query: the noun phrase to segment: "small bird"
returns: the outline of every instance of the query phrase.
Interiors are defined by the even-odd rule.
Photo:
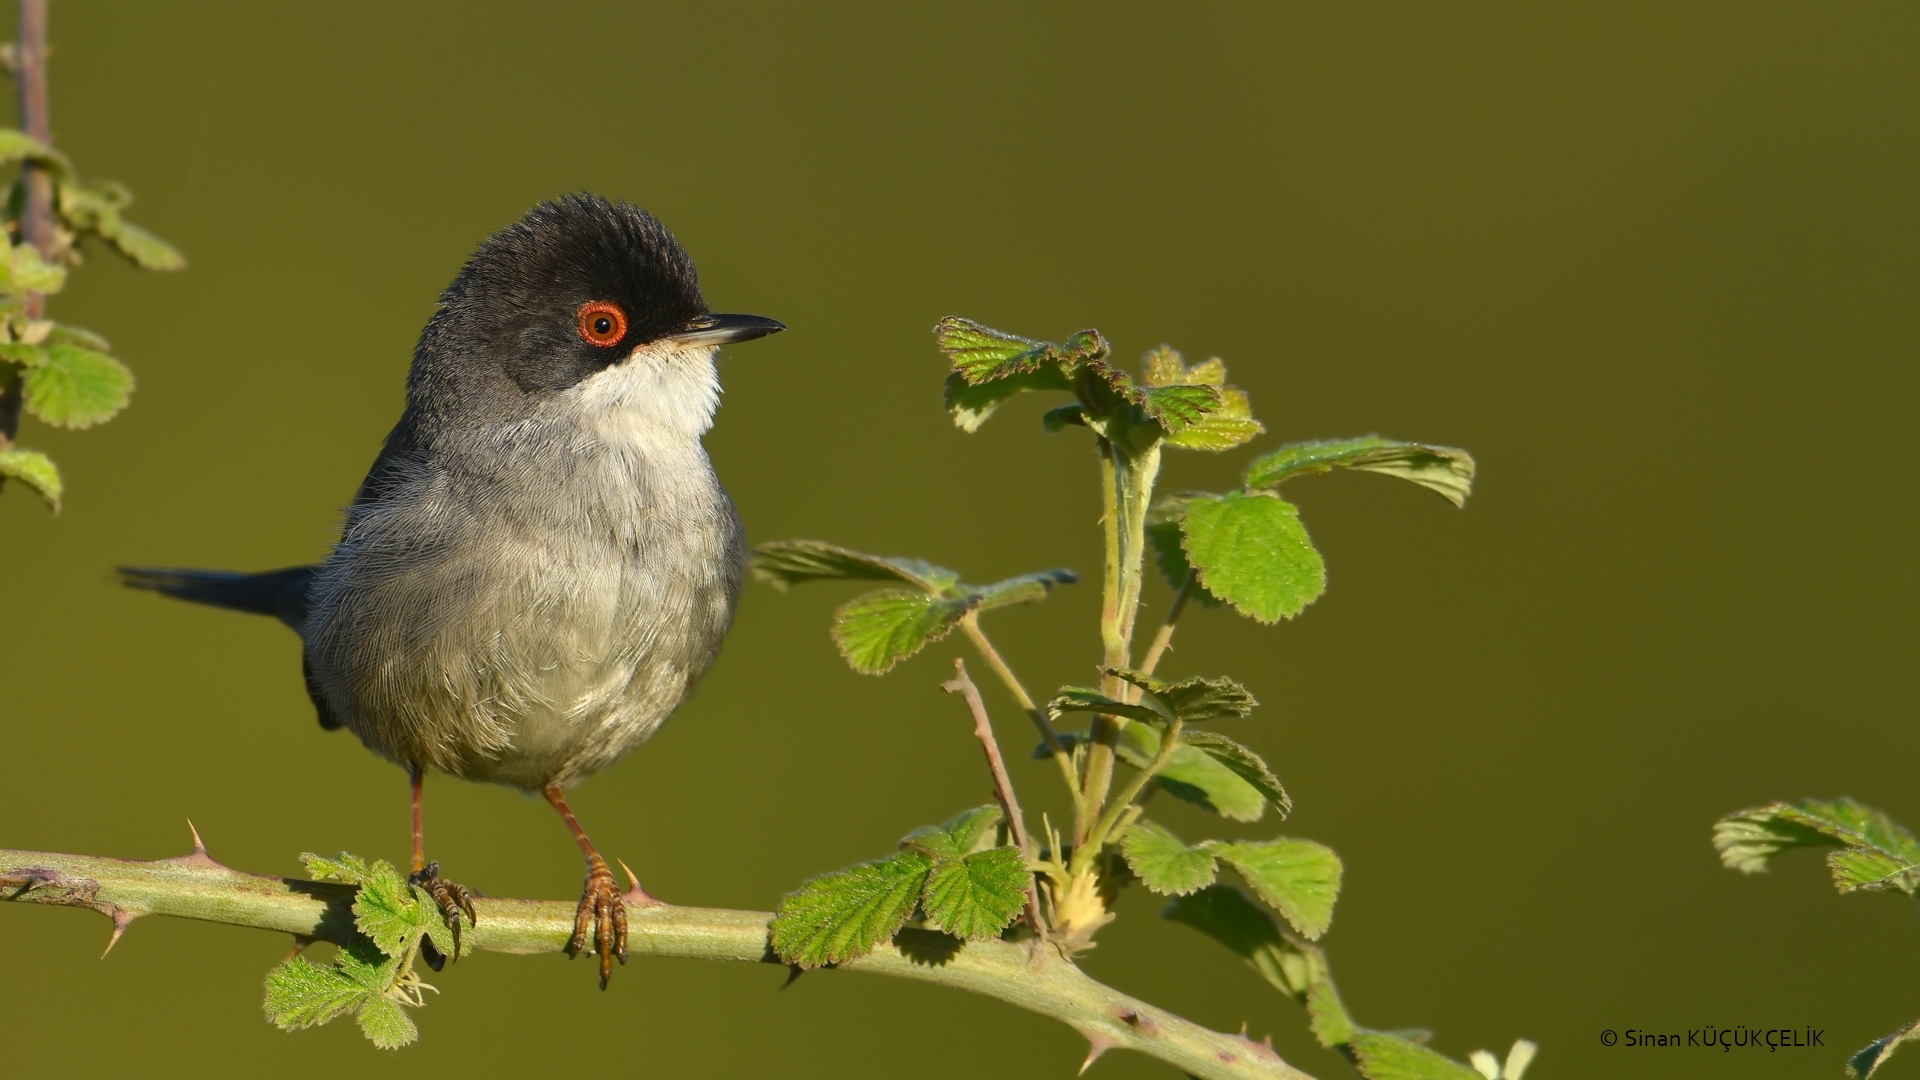
[[[784,330],[771,318],[710,313],[689,256],[664,226],[637,206],[582,193],[546,202],[483,242],[442,294],[413,354],[405,408],[346,513],[342,537],[323,563],[256,574],[124,567],[125,583],[187,600],[278,617],[302,637],[305,684],[324,730],[345,728],[411,775],[412,872],[457,934],[461,912],[473,923],[472,895],[424,857],[421,811],[423,779],[429,770],[541,792],[564,820],[589,865],[568,953],[578,956],[592,938],[604,990],[615,958],[626,962],[626,906],[606,861],[568,808],[563,792],[643,743],[692,691],[716,655],[733,616],[748,557],[741,523],[700,442],[718,407],[717,347]]]

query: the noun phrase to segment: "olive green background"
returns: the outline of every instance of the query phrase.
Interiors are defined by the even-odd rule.
[[[1912,776],[1916,180],[1920,13],[1906,6],[1625,3],[1152,7],[1148,5],[54,4],[52,108],[57,139],[85,171],[132,185],[137,219],[184,248],[192,267],[166,278],[96,258],[51,310],[110,336],[141,379],[131,410],[94,432],[23,431],[66,468],[68,508],[52,518],[22,489],[1,493],[0,845],[151,858],[185,851],[188,817],[231,866],[291,874],[300,850],[405,857],[405,778],[313,720],[292,635],[270,621],[171,603],[112,584],[116,563],[261,569],[317,560],[400,404],[408,354],[438,292],[476,242],[541,198],[584,188],[647,205],[694,253],[713,307],[782,318],[787,334],[726,350],[726,399],[708,444],[755,540],[805,536],[950,563],[977,580],[1058,565],[1098,570],[1093,465],[1083,434],[1041,435],[1038,400],[1013,405],[973,437],[946,422],[929,327],[949,312],[1042,338],[1097,325],[1127,358],[1159,342],[1225,360],[1279,441],[1372,432],[1470,447],[1482,478],[1464,514],[1413,487],[1359,474],[1301,481],[1291,490],[1331,566],[1329,593],[1298,621],[1267,629],[1216,610],[1191,614],[1167,671],[1241,676],[1266,705],[1235,731],[1268,755],[1299,804],[1285,831],[1335,845],[1348,869],[1328,946],[1346,999],[1365,1025],[1430,1028],[1447,1054],[1538,1039],[1537,1076],[1836,1076],[1851,1049],[1920,1015],[1920,924],[1898,898],[1835,896],[1814,856],[1751,880],[1720,869],[1707,840],[1717,814],[1781,796],[1854,794],[1920,826]],[[811,974],[783,993],[777,968],[641,960],[601,995],[584,963],[484,955],[439,976],[420,1044],[389,1061],[348,1024],[284,1035],[260,1019],[261,979],[289,942],[241,929],[144,919],[104,963],[105,921],[66,909],[0,907],[6,1059],[167,1073],[395,1067],[443,1074],[1069,1076],[1085,1046],[1069,1029],[980,998],[850,974]],[[809,875],[889,851],[896,837],[989,797],[964,710],[936,690],[959,643],[942,643],[880,680],[849,673],[825,633],[848,588],[754,589],[706,686],[649,747],[579,789],[574,805],[598,842],[671,902],[765,908]],[[1099,977],[1214,1027],[1252,1029],[1317,1076],[1343,1075],[1288,1002],[1136,890],[1085,965]],[[573,896],[579,860],[549,809],[511,791],[441,780],[428,784],[428,846],[456,878],[495,895]],[[988,625],[1036,690],[1091,678],[1098,591],[1084,584]],[[1827,1050],[1606,1050],[1600,1031],[1708,1026],[1825,1028]],[[1168,487],[1224,487],[1253,451],[1170,460]],[[1015,763],[1034,812],[1062,806],[1050,767]],[[1113,1054],[1092,1076],[1168,1076],[1157,1062]],[[1030,741],[1004,693],[987,689],[1009,746]],[[1213,823],[1177,807],[1157,814],[1193,839]],[[1920,1052],[1885,1073],[1920,1076]]]

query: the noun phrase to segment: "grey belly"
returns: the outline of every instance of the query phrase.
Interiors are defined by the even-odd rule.
[[[715,657],[734,610],[746,553],[733,508],[715,486],[716,503],[627,515],[633,520],[591,528],[477,521],[454,529],[441,517],[438,532],[377,520],[343,543],[316,578],[314,610],[302,631],[319,687],[337,717],[371,748],[397,762],[530,789],[575,782],[643,743],[687,696]],[[405,547],[381,542],[380,536],[406,537]]]

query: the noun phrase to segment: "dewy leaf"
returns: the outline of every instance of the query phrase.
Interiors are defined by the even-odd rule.
[[[1337,855],[1326,846],[1310,841],[1283,838],[1264,842],[1209,841],[1208,845],[1214,854],[1237,870],[1261,899],[1277,910],[1296,930],[1311,941],[1320,937],[1329,925],[1343,870]]]
[[[24,405],[42,420],[57,427],[86,428],[110,418],[126,405],[134,385],[133,374],[117,360],[100,352],[65,343],[50,346],[46,364],[28,369],[24,377]]]
[[[1475,462],[1467,452],[1453,448],[1366,436],[1354,439],[1305,442],[1286,446],[1255,460],[1248,468],[1244,480],[1249,488],[1271,487],[1296,476],[1327,472],[1338,466],[1399,477],[1434,491],[1458,507],[1465,505],[1475,473]]]
[[[761,544],[754,549],[751,569],[755,578],[783,589],[791,585],[816,580],[891,580],[914,585],[930,593],[940,593],[959,583],[959,573],[920,560],[874,556],[819,541],[807,540],[790,540]]]
[[[177,271],[186,267],[186,260],[180,252],[152,233],[129,222],[122,222],[110,241],[120,253],[143,269],[154,271]]]
[[[1169,717],[1158,711],[1150,703],[1132,704],[1107,697],[1093,688],[1065,687],[1046,705],[1050,718],[1057,723],[1068,713],[1083,712],[1121,716],[1156,723],[1164,723]]]
[[[923,826],[908,834],[902,841],[903,846],[912,847],[935,859],[960,859],[981,849],[990,839],[990,831],[1002,820],[1003,812],[997,804],[987,804],[964,812],[939,826]]]
[[[1771,858],[1785,849],[1800,847],[1842,848],[1827,857],[1838,890],[1843,893],[1859,890],[1898,890],[1914,896],[1920,889],[1920,844],[1911,833],[1879,811],[1845,798],[1831,801],[1806,800],[1796,804],[1775,803],[1726,816],[1714,826],[1714,844],[1726,866],[1747,873],[1763,872]]]
[[[1154,781],[1163,790],[1174,797],[1231,820],[1247,822],[1260,820],[1269,803],[1260,792],[1218,761],[1192,746],[1178,746]],[[1116,747],[1120,756],[1136,767],[1143,768],[1157,755],[1160,744],[1158,733],[1147,724],[1129,724],[1124,731],[1125,739]],[[1183,741],[1192,733],[1183,731]]]
[[[35,490],[53,511],[59,511],[63,487],[58,469],[47,455],[38,451],[18,449],[0,450],[0,479],[12,479],[26,484]]]
[[[771,927],[772,948],[785,962],[806,968],[845,962],[867,953],[896,933],[918,903],[932,863],[917,852],[901,852],[887,859],[814,878],[784,899]]]
[[[1219,762],[1258,791],[1283,819],[1291,812],[1291,803],[1279,780],[1257,754],[1233,740],[1212,732],[1187,729],[1180,734],[1182,743],[1195,749]]]
[[[1183,896],[1212,884],[1217,876],[1216,858],[1204,848],[1191,848],[1166,829],[1152,822],[1140,820],[1126,832],[1122,846],[1128,865],[1147,888],[1163,895]]]
[[[1077,574],[1071,570],[1062,568],[1018,576],[987,586],[960,585],[955,588],[973,600],[978,610],[985,611],[1037,601],[1046,598],[1055,584],[1072,584],[1078,581]]]
[[[1920,1040],[1920,1020],[1900,1030],[1878,1039],[1853,1055],[1847,1063],[1847,1070],[1850,1080],[1866,1080],[1881,1066],[1902,1043]]]
[[[295,1030],[323,1024],[355,1008],[372,992],[336,967],[317,965],[300,956],[295,956],[274,969],[268,976],[264,1008],[269,1021],[284,1030]]]
[[[943,859],[935,863],[926,882],[923,904],[928,920],[938,929],[967,941],[993,938],[1009,925],[1023,908],[1031,875],[1020,852],[1008,846],[979,851],[962,859]]]
[[[1375,1032],[1355,1034],[1351,1041],[1357,1071],[1368,1080],[1484,1080],[1480,1073],[1466,1066],[1397,1035]]]
[[[367,998],[359,1008],[356,1019],[363,1033],[377,1048],[390,1050],[401,1048],[414,1042],[418,1037],[418,1028],[399,1003],[389,997],[376,995]]]
[[[1262,493],[1229,493],[1221,496],[1197,497],[1189,501],[1183,523],[1184,547],[1206,589],[1241,612],[1265,624],[1295,616],[1325,590],[1325,567],[1299,520],[1296,507],[1276,497]]]
[[[1162,918],[1188,925],[1215,939],[1251,964],[1269,983],[1307,1008],[1312,1029],[1321,1046],[1330,1048],[1350,1043],[1357,1029],[1334,987],[1324,952],[1283,932],[1271,914],[1253,904],[1239,890],[1223,885],[1215,885],[1172,902],[1162,912]]]
[[[973,606],[966,599],[948,599],[902,590],[884,590],[859,596],[836,611],[832,633],[841,653],[853,669],[864,674],[883,674],[902,659],[912,656],[929,643],[942,639]]]

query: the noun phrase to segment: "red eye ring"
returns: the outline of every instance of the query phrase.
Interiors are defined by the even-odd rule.
[[[581,338],[592,345],[606,347],[616,345],[625,337],[627,330],[627,321],[625,313],[618,305],[608,301],[591,301],[581,306],[577,313],[577,329]]]

